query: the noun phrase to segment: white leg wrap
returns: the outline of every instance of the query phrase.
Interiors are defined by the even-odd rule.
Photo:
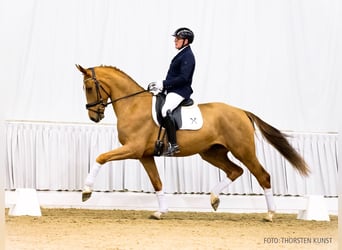
[[[212,193],[217,196],[219,196],[219,195],[222,191],[222,190],[226,188],[232,183],[231,179],[230,179],[227,177],[226,177],[214,187],[211,192]]]
[[[265,196],[268,210],[269,211],[275,212],[276,208],[274,200],[273,193],[272,189],[271,188],[269,189],[264,189]]]
[[[166,198],[164,193],[161,189],[161,191],[157,191],[156,194],[159,206],[159,207],[158,211],[162,213],[166,213],[168,212],[168,208]]]
[[[95,179],[98,174],[99,170],[100,170],[101,166],[100,164],[96,162],[90,170],[90,171],[87,176],[85,181],[85,185],[89,187],[92,187],[94,183]]]

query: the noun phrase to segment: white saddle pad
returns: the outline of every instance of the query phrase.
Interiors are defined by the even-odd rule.
[[[182,127],[178,129],[183,130],[196,130],[200,129],[203,125],[203,118],[200,110],[197,104],[193,104],[195,105],[187,106],[183,106],[181,107],[181,111]],[[153,95],[152,104],[152,116],[155,123],[159,126],[161,126],[160,125],[157,119],[157,116],[155,108],[156,101],[156,97],[154,96]]]

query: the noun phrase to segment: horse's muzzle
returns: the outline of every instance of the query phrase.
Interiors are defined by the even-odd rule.
[[[101,120],[93,117],[90,117],[90,121],[91,120],[96,123],[97,123]]]
[[[90,120],[96,123],[100,122],[104,117],[105,117],[103,112],[89,112],[89,116]]]

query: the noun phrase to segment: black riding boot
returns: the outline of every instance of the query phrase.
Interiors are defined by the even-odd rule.
[[[169,156],[173,156],[176,153],[180,153],[178,144],[177,146],[176,135],[176,131],[175,124],[171,116],[171,112],[169,111],[167,111],[167,115],[164,119],[164,126],[166,130],[168,139],[169,145],[168,149],[165,155]]]

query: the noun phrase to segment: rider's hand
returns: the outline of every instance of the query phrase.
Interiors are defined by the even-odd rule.
[[[148,90],[154,94],[155,95],[156,95],[162,92],[163,90],[163,85],[162,81],[158,81],[156,82],[151,82],[148,86]]]
[[[163,81],[159,81],[155,82],[157,88],[159,89],[163,89]]]

